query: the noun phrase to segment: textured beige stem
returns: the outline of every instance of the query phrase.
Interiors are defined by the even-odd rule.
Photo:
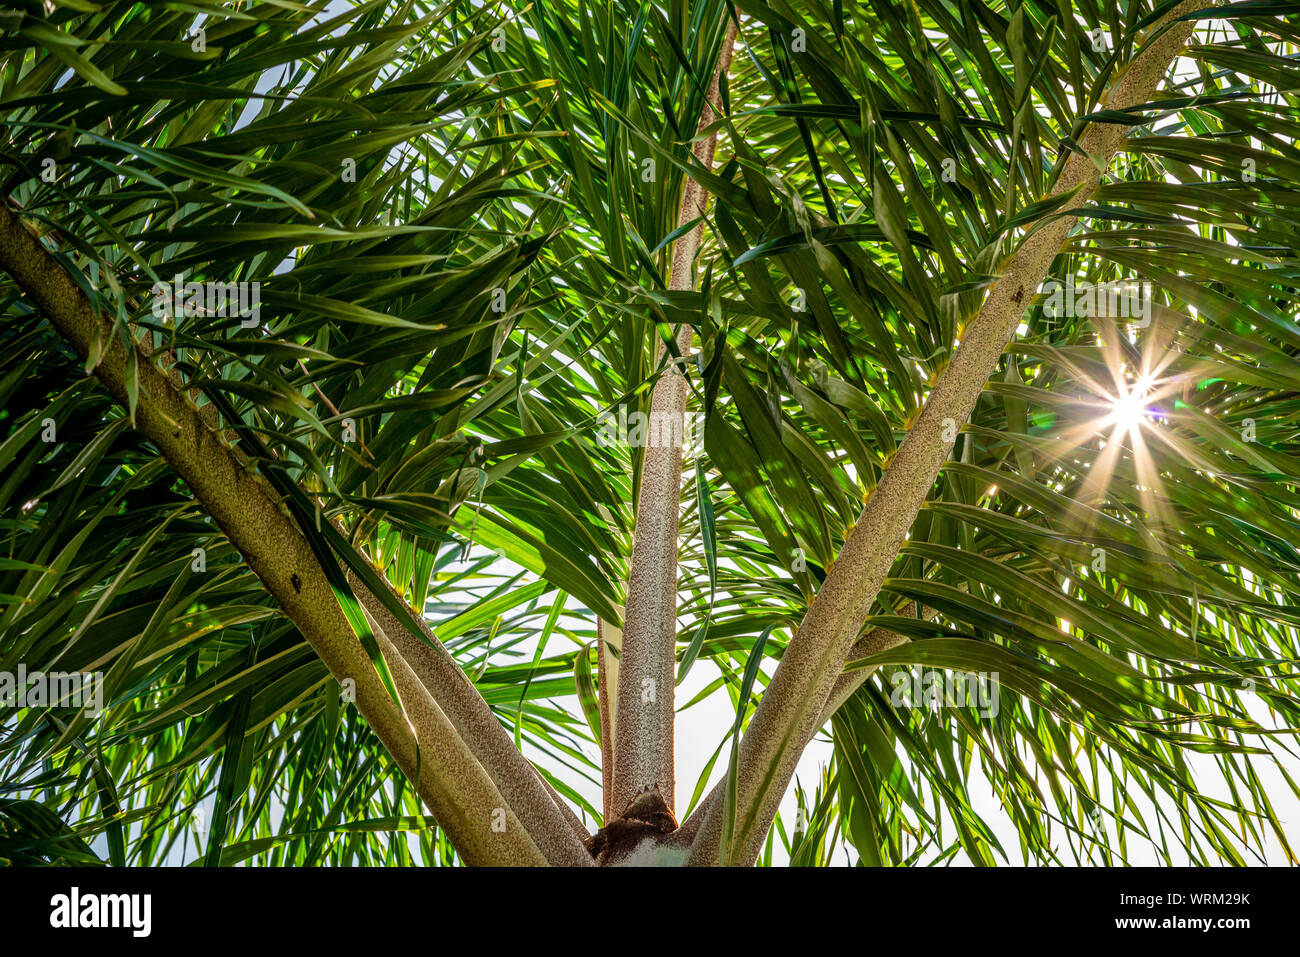
[[[400,655],[472,751],[552,865],[587,866],[592,860],[581,843],[590,835],[576,814],[514,746],[512,739],[492,713],[491,709],[428,626],[422,615],[406,606],[427,639],[423,642],[391,614],[365,582],[344,566],[350,586],[377,630],[382,630],[394,653]],[[195,401],[201,391],[186,388],[171,352],[163,356],[172,386]],[[221,431],[215,406],[209,403],[199,408],[200,418],[209,429]],[[406,604],[389,582],[383,580],[391,596]],[[238,449],[231,450],[241,464],[245,461]],[[263,490],[273,496],[275,491],[266,483]],[[342,526],[334,522],[341,535],[346,533]]]
[[[877,666],[868,666],[841,673],[835,682],[814,728],[814,734],[826,724],[838,710],[877,670]],[[876,628],[854,645],[848,656],[849,662],[865,659],[877,653],[892,649],[908,643],[910,639],[906,636],[886,629]]]
[[[561,799],[553,798],[539,774],[514,745],[514,741],[476,689],[419,614],[414,616],[425,637],[421,641],[381,603],[350,570],[348,580],[376,628],[414,675],[475,756],[552,865],[589,866],[593,861],[581,842],[588,835],[579,820]]]
[[[142,350],[126,346],[50,253],[7,208],[0,203],[0,262],[82,358],[98,356],[94,373],[119,403],[127,405],[127,363],[135,363],[138,377],[137,428],[150,439],[220,527],[336,677],[355,681],[357,708],[406,774],[464,859],[471,864],[543,865],[547,860],[498,792],[490,778],[435,705],[430,709],[397,667],[412,711],[406,714],[389,696],[342,611],[332,587],[304,536],[201,419],[198,411]]]
[[[804,749],[845,702],[877,670],[877,666],[867,666],[842,673],[836,681],[829,699],[816,723],[813,733],[803,745]],[[672,845],[680,847],[691,843],[716,804],[723,798],[726,781],[724,776],[710,791],[672,837]],[[911,640],[906,636],[883,628],[875,628],[853,645],[847,659],[850,663],[899,646]]]
[[[576,814],[514,746],[513,740],[493,715],[489,706],[427,625],[422,615],[406,606],[427,640],[423,642],[391,614],[365,582],[344,566],[348,581],[378,633],[381,629],[393,653],[401,656],[404,665],[409,667],[474,754],[552,865],[587,866],[592,860],[581,843],[590,835]],[[200,418],[209,429],[221,431],[215,406],[209,403],[199,408]],[[201,391],[187,390],[179,371],[172,366],[166,371],[174,388],[196,400]],[[383,580],[391,596],[406,604],[389,582]],[[176,359],[170,352],[163,358],[170,366]],[[245,461],[238,449],[231,450],[241,464]],[[274,490],[266,483],[263,490],[274,496]],[[340,534],[346,534],[342,526],[334,522]]]
[[[1067,239],[1075,216],[1040,221],[1011,257],[926,402],[922,412],[887,469],[779,663],[741,743],[738,767],[738,798],[730,864],[750,864],[756,859],[804,746],[816,728],[847,655],[894,560],[950,449],[942,437],[963,426],[1032,298]],[[1192,21],[1174,22],[1176,18],[1206,5],[1205,0],[1186,0],[1152,28],[1160,34],[1144,45],[1110,89],[1108,109],[1121,110],[1149,103],[1176,55],[1193,30]],[[1127,140],[1128,128],[1117,124],[1091,124],[1079,143],[1088,156],[1069,153],[1050,195],[1057,197],[1077,189],[1069,205],[1084,204],[1100,184],[1101,172]],[[705,865],[719,862],[724,814],[719,804],[714,804],[693,844],[689,864]]]
[[[601,726],[603,819],[607,823],[614,819],[626,805],[615,807],[614,800],[615,733],[617,717],[617,698],[619,683],[619,656],[622,646],[622,630],[600,618],[598,622],[598,679]]]
[[[686,379],[672,362],[656,383],[651,400],[651,433],[663,441],[650,440],[643,459],[629,577],[616,713],[612,793],[607,789],[605,808],[623,808],[643,787],[657,784],[671,810],[674,803],[674,709],[678,536],[681,498],[682,436],[688,389]],[[692,266],[704,232],[702,222],[674,243],[669,286],[674,291],[693,289]],[[729,23],[700,120],[700,130],[714,123],[719,102],[719,79],[729,68],[735,37],[735,21]],[[709,195],[693,178],[685,179],[678,220],[679,227],[702,215]],[[705,169],[711,169],[717,134],[696,142],[692,153]],[[683,359],[691,350],[691,327],[683,325],[676,342]],[[660,429],[658,423],[672,423],[672,428]]]

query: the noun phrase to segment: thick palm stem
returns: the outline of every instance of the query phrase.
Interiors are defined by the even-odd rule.
[[[735,831],[727,845],[732,851],[724,864],[750,864],[756,859],[806,741],[815,730],[850,649],[911,526],[951,448],[949,437],[965,424],[1028,305],[1066,241],[1077,217],[1059,214],[1034,223],[1016,252],[1007,260],[979,313],[962,333],[960,346],[928,397],[920,415],[880,481],[785,652],[753,716],[740,747]],[[1152,35],[1110,88],[1108,109],[1122,111],[1148,104],[1194,25],[1178,18],[1206,4],[1190,0],[1178,5],[1152,29]],[[1127,140],[1128,126],[1093,122],[1078,144],[1087,155],[1068,154],[1050,194],[1077,208],[1099,187],[1103,170]],[[724,815],[719,803],[712,808],[692,846],[691,864],[719,863]]]
[[[810,736],[803,744],[803,748],[807,747],[819,729],[823,728],[836,712],[876,671],[878,666],[868,665],[844,671],[837,679],[829,699]],[[858,640],[851,649],[846,664],[850,664],[902,645],[910,640],[907,636],[882,628],[875,628]],[[689,845],[717,803],[725,797],[725,778],[717,783],[682,824],[673,841],[676,846]]]
[[[462,670],[420,616],[413,616],[423,633],[423,638],[418,637],[386,608],[358,577],[348,572],[349,582],[377,629],[418,680],[467,745],[546,856],[549,864],[569,866],[591,865],[591,858],[581,843],[588,833],[564,801],[554,798],[537,771],[516,747],[511,737]]]
[[[338,680],[354,681],[357,708],[404,771],[464,859],[471,864],[546,864],[546,858],[436,704],[423,699],[398,662],[394,670],[407,713],[390,697],[341,608],[329,580],[306,539],[259,482],[203,422],[198,410],[140,348],[123,342],[62,267],[16,216],[0,205],[0,262],[81,357],[91,359],[95,375],[120,404],[128,406],[128,367],[134,366],[138,391],[134,421],[192,491]]]
[[[622,808],[645,786],[657,784],[671,809],[674,799],[674,698],[677,621],[677,567],[684,423],[688,388],[683,372],[671,361],[657,382],[651,399],[651,433],[664,442],[652,440],[645,449],[636,515],[616,701],[615,748],[612,795],[607,795],[606,807]],[[702,238],[703,222],[675,241],[669,287],[678,291],[694,288],[693,263]],[[719,105],[719,81],[729,68],[735,37],[735,22],[729,23],[699,123],[701,131],[714,123]],[[679,227],[701,217],[709,195],[693,178],[684,183],[678,222]],[[692,154],[703,168],[711,169],[717,134],[696,142]],[[691,328],[684,325],[675,342],[683,361],[691,349]]]
[[[617,717],[617,698],[619,683],[619,656],[622,644],[622,630],[611,623],[599,618],[598,623],[598,677],[601,730],[603,815],[606,823],[617,816],[622,808],[614,804],[615,737]]]

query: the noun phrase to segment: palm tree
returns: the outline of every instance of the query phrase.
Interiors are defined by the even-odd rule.
[[[1294,663],[1300,643],[1300,331],[1297,327],[1297,23],[1287,4],[977,2],[543,2],[44,5],[33,0],[7,16],[0,71],[4,133],[0,324],[0,674],[90,674],[100,708],[62,693],[37,702],[0,697],[0,857],[20,863],[148,863],[819,864],[847,845],[862,863],[1294,860],[1277,802],[1300,712]],[[733,714],[692,793],[675,779],[677,713],[723,693]],[[797,822],[779,813],[805,749],[830,734],[824,771],[812,794],[794,785]]]

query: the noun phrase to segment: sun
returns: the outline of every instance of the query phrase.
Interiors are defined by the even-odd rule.
[[[1151,416],[1150,405],[1153,398],[1152,394],[1153,378],[1145,374],[1130,386],[1121,380],[1118,386],[1118,394],[1110,398],[1110,411],[1105,424],[1115,426],[1117,433],[1131,436],[1138,432],[1142,426],[1148,422]]]
[[[1151,516],[1164,511],[1162,477],[1157,466],[1156,446],[1176,452],[1184,450],[1175,430],[1167,427],[1173,421],[1179,393],[1186,394],[1186,381],[1196,370],[1171,371],[1170,367],[1180,353],[1167,347],[1166,337],[1153,336],[1143,343],[1140,357],[1122,356],[1117,336],[1098,341],[1105,375],[1095,375],[1079,369],[1080,383],[1086,391],[1080,399],[1080,411],[1086,413],[1054,439],[1056,453],[1067,469],[1079,469],[1081,480],[1076,496],[1081,503],[1094,508],[1108,500],[1129,501],[1123,485],[1136,492],[1142,509]],[[1117,486],[1116,477],[1123,476],[1123,482]]]

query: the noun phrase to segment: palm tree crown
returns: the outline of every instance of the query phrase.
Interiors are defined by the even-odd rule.
[[[0,50],[0,408],[0,673],[95,675],[103,707],[0,696],[0,858],[17,862],[608,864],[647,840],[664,863],[824,863],[846,846],[862,864],[1294,860],[1282,810],[1297,801],[1288,750],[1300,719],[1300,374],[1298,19],[1282,3],[1008,1],[853,2],[561,0],[546,3],[66,4],[17,3]],[[697,708],[721,700],[732,719],[684,734]],[[810,788],[794,771],[811,744],[823,767]]]

